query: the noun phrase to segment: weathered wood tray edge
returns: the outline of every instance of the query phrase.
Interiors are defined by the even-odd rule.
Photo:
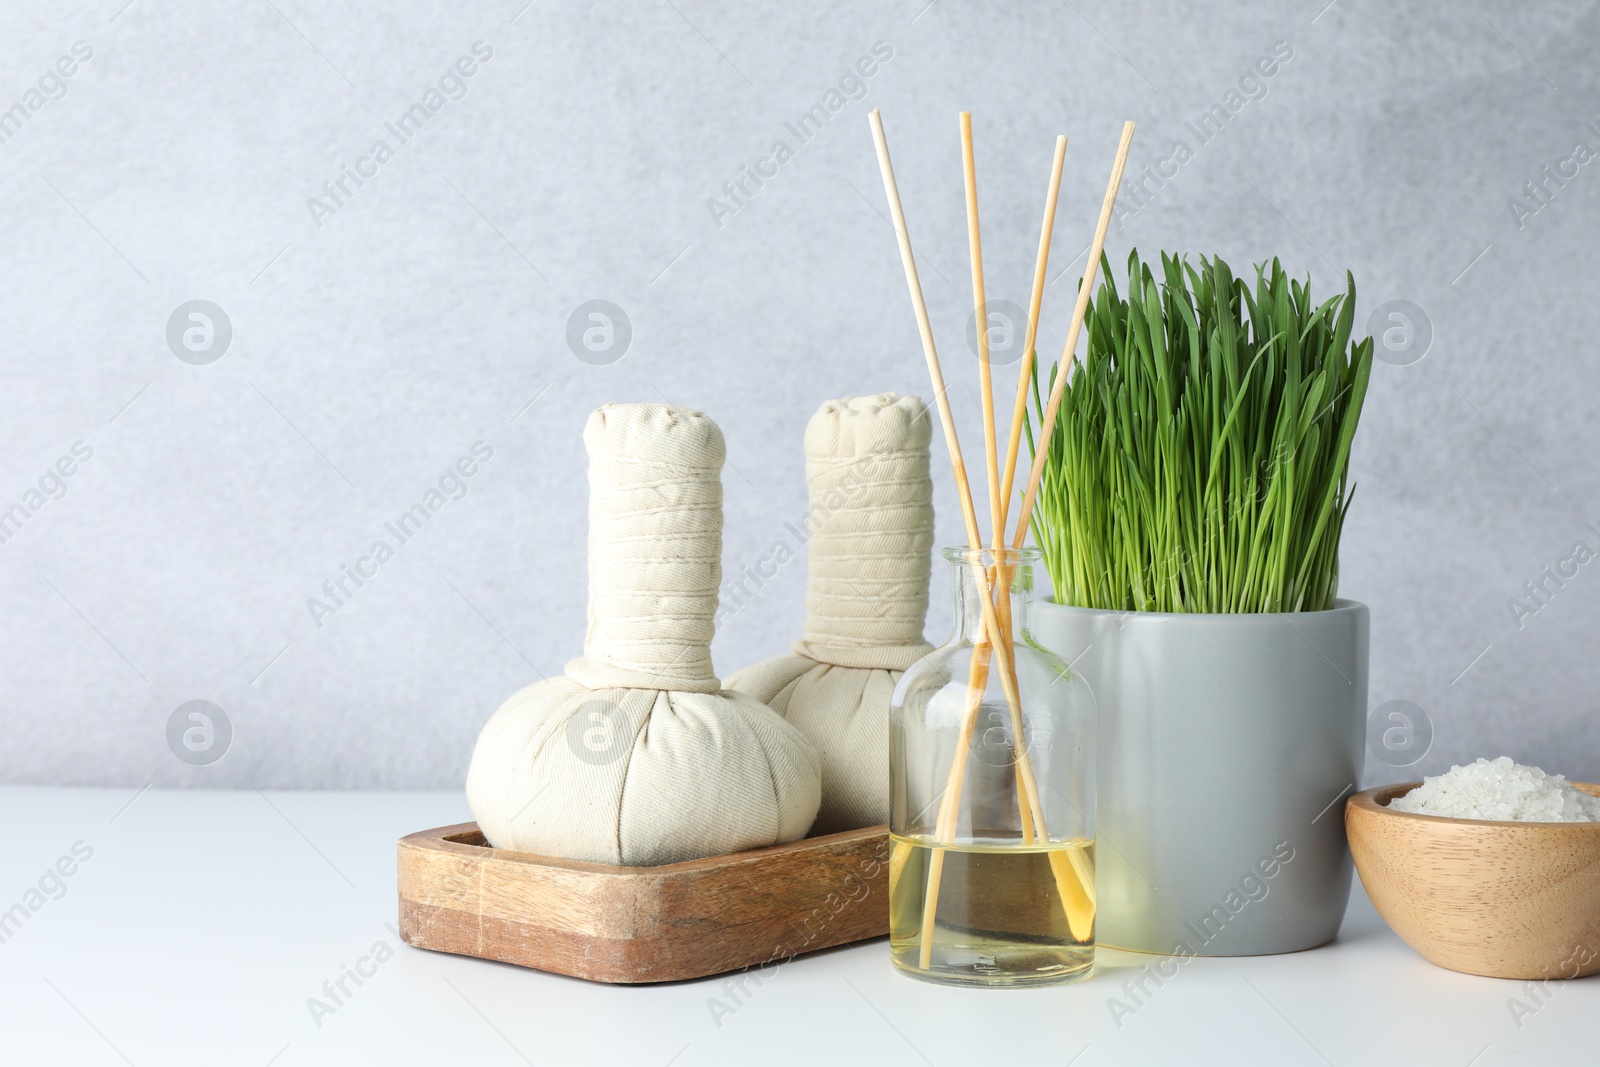
[[[474,822],[416,832],[399,839],[397,850],[400,936],[414,947],[487,959],[601,982],[629,984],[684,980],[782,961],[794,955],[888,934],[888,827],[872,827],[727,855],[654,867],[622,867],[500,850],[487,846]]]

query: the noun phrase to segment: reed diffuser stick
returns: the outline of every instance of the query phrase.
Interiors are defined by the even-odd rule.
[[[1080,286],[1060,364],[1042,420],[1040,437],[1035,446],[1034,461],[1013,536],[1013,548],[1020,548],[1025,540],[1036,501],[1062,396],[1072,363],[1076,357],[1076,347],[1092,292],[1135,127],[1135,122],[1127,121],[1124,126],[1093,239],[1089,251],[1085,274]]]
[[[942,373],[879,110],[874,108],[869,117],[881,172],[922,343],[956,483],[969,550],[980,551],[982,544],[968,479]],[[938,842],[952,839],[957,806],[967,762],[962,758],[969,748],[977,719],[976,710],[964,717],[935,836]],[[943,863],[943,849],[935,848],[931,854],[922,943],[922,966],[928,967],[931,950],[931,930]],[[986,571],[980,566],[977,570],[984,633],[992,645],[1001,635]],[[1016,681],[1005,656],[1000,657],[1001,682],[1008,704],[1019,706]]]
[[[1080,286],[1063,353],[1044,418],[1027,489],[1018,516],[1012,543],[1014,548],[1021,548],[1026,538],[1062,396],[1088,306],[1136,124],[1128,120],[1124,125],[1091,246],[1085,276]],[[1071,850],[1066,856],[1082,892],[1081,897],[1070,894],[1072,886],[1063,876],[1062,862],[1056,853],[1051,853],[1051,863],[1074,936],[1085,936],[1091,929],[1096,896],[1094,874],[1086,856],[1079,850]],[[1017,408],[1019,412],[1012,426],[1013,442],[1018,441],[1021,422],[1020,412],[1024,410],[1028,375],[1024,374],[1018,385]]]
[[[1009,504],[1022,428],[1042,291],[1065,145],[1059,138],[1036,267],[1034,291],[1030,308],[1028,337],[1015,399],[1004,486],[1004,501]],[[1096,894],[1093,868],[1086,852],[1078,849],[1049,852],[1049,862],[1073,936],[1086,940],[1092,933]],[[1029,840],[1028,827],[1030,816],[1039,839],[1049,841],[1036,779],[1025,751],[1016,763],[1019,801],[1028,804],[1022,818],[1024,841]],[[1133,123],[1126,123],[1114,162],[1091,253],[1097,268],[1131,142]],[[1007,641],[1000,647],[1003,657],[1013,659],[1009,597],[1001,597],[1001,590],[1009,590],[1011,576],[1005,564],[1003,527],[998,527],[995,556],[997,571],[992,582]],[[1066,350],[1074,351],[1087,305],[1081,290],[1070,332]],[[1014,547],[1021,548],[1033,503],[1026,500]],[[1023,736],[1019,714],[1013,713],[1013,735],[1019,742]],[[1084,289],[1091,290],[1094,275],[1092,270],[1084,282]],[[924,944],[932,929],[925,923]],[[1014,678],[1014,660],[1009,666]]]
[[[998,533],[1002,528],[999,472],[990,347],[975,168],[975,154],[970,111],[962,111],[959,116],[974,312],[975,341],[978,355],[987,480],[990,500],[991,530]]]
[[[1010,426],[1007,456],[1001,483],[1001,534],[996,538],[995,548],[1004,548],[1003,529],[1008,517],[1010,500],[1013,491],[1017,459],[1026,416],[1026,404],[1033,365],[1035,361],[1035,346],[1047,271],[1047,267],[1068,139],[1062,134],[1057,139],[1041,229],[1017,388]]]
[[[921,339],[950,458],[970,551],[979,551],[982,546],[970,486],[935,344],[881,119],[878,109],[873,109],[869,116],[883,180]],[[999,631],[986,572],[979,568],[984,633],[992,640]],[[1008,700],[1016,701],[1016,679],[1003,667],[1000,678]]]
[[[1067,141],[1064,135],[1057,139],[1035,267],[1034,281],[1008,445],[1004,474],[999,493],[994,542],[995,575],[993,582],[1001,629],[1006,638],[1000,650],[1014,675],[1013,627],[1010,612],[1011,571],[1005,558],[1004,523],[1012,489],[1019,450],[1050,246]],[[1049,862],[1071,933],[1082,941],[1092,936],[1095,904],[1094,873],[1085,853],[1075,850],[1050,850]],[[1028,754],[1023,750],[1016,763],[1023,843],[1030,843],[1036,838],[1049,841],[1038,784]],[[987,676],[987,649],[975,649],[973,677]],[[1013,737],[1020,746],[1024,735],[1019,707],[1011,707]],[[975,211],[975,198],[969,177],[969,228]],[[932,932],[924,926],[924,945]],[[976,681],[980,694],[984,682]]]
[[[988,326],[971,114],[965,110],[959,114],[976,338],[979,362],[980,390],[992,533],[996,547],[1004,547],[1004,522],[1000,485],[989,332]],[[986,684],[989,657],[997,651],[1014,667],[1008,573],[999,554],[990,566],[998,628],[987,647],[976,647],[969,666],[968,714],[976,716]],[[1018,789],[1019,821],[1025,842],[1031,843],[1035,835],[1025,786]],[[1022,738],[1021,707],[1013,703],[1009,708],[1014,738]]]
[[[977,521],[972,500],[969,481],[963,459],[917,268],[891,161],[879,110],[874,108],[869,115],[882,177],[922,344],[957,488],[963,521],[973,545],[982,544],[976,539]]]
[[[1011,575],[1005,559],[1005,528],[1025,417],[1025,408],[1046,276],[1048,259],[1067,143],[1066,135],[1059,135],[1056,143],[1042,224],[1023,348],[1023,356],[1014,403],[1004,470],[1000,485],[998,515],[994,528],[994,556],[997,572],[994,584],[997,589],[1010,589]],[[996,596],[1001,627],[1008,636],[1007,654],[1011,659],[1014,674],[1013,624],[1009,596]],[[1023,811],[1022,832],[1025,843],[1033,840],[1030,811]],[[1013,722],[1014,737],[1022,738],[1021,722]],[[1019,801],[1027,799],[1019,791]],[[1042,824],[1038,832],[1045,833]]]

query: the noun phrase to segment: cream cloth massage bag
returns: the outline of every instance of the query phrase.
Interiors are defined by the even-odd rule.
[[[734,852],[803,838],[819,805],[819,762],[814,748],[773,710],[746,695],[723,691],[712,671],[709,648],[721,574],[723,436],[715,423],[699,412],[658,404],[613,404],[594,411],[583,434],[590,459],[589,600],[584,656],[567,664],[565,674],[527,687],[509,699],[483,727],[466,780],[469,804],[487,841],[495,847],[611,864],[655,865]]]
[[[726,684],[772,706],[817,746],[822,758],[822,803],[813,833],[826,834],[888,821],[888,708],[893,690],[903,671],[932,650],[923,639],[933,538],[932,490],[929,469],[930,419],[922,400],[891,394],[827,401],[810,420],[805,434],[806,468],[811,508],[809,518],[807,615],[804,638],[793,645],[793,654],[767,660],[730,675]]]

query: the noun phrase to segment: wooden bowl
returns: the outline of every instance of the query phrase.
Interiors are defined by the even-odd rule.
[[[1346,805],[1346,829],[1356,868],[1377,911],[1404,941],[1432,963],[1455,971],[1506,979],[1574,978],[1600,973],[1600,822],[1570,823],[1505,822],[1449,818],[1392,811],[1386,805],[1421,783],[1409,783],[1364,791],[1353,796]],[[1600,785],[1574,783],[1578,789],[1600,797]]]

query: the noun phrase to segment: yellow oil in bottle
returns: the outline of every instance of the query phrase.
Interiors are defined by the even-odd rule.
[[[891,836],[890,897],[891,958],[897,967],[917,978],[950,984],[996,986],[1051,984],[1083,978],[1091,972],[1094,956],[1094,844],[1085,839],[1037,844],[998,839],[936,847],[931,836]],[[931,937],[926,946],[923,937],[930,873],[936,865],[939,870]]]

